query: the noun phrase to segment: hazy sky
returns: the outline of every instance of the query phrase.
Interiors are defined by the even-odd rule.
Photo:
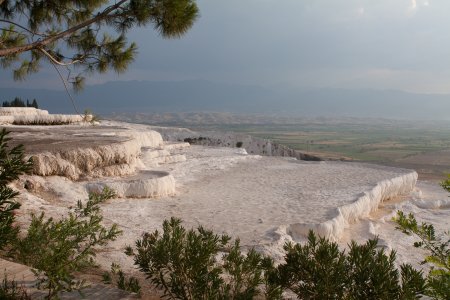
[[[134,30],[129,34],[130,40],[139,44],[139,56],[127,73],[120,76],[113,74],[88,79],[88,85],[110,80],[167,80],[206,79],[214,81],[262,85],[267,86],[321,87],[392,89],[421,92],[440,93],[450,93],[450,0],[238,0],[198,0],[201,16],[188,34],[179,40],[163,40],[150,28]],[[53,70],[49,69],[27,79],[26,86],[61,86]],[[0,80],[3,87],[11,84],[10,71],[1,70]]]

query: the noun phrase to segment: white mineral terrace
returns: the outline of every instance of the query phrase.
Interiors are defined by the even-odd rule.
[[[54,125],[69,124],[80,123],[84,121],[88,121],[93,118],[89,114],[85,117],[81,115],[48,114],[48,111],[34,108],[35,107],[0,107],[0,124],[5,125],[9,124],[22,125]]]
[[[34,175],[23,176],[16,185],[21,194],[20,222],[29,223],[28,212],[45,211],[48,216],[60,217],[79,200],[87,198],[87,192],[109,186],[116,190],[118,197],[101,205],[107,224],[117,223],[125,233],[98,255],[102,267],[107,269],[113,261],[132,271],[132,261],[123,254],[124,246],[133,244],[143,233],[160,229],[163,220],[174,216],[182,219],[187,227],[202,225],[219,233],[223,232],[240,238],[244,247],[254,247],[278,259],[282,258],[282,246],[287,241],[302,241],[308,230],[312,229],[345,245],[351,239],[362,239],[380,235],[382,245],[388,248],[403,250],[402,261],[410,261],[411,240],[394,230],[391,220],[393,211],[397,208],[420,213],[418,217],[437,224],[438,230],[449,226],[449,202],[447,196],[436,185],[418,184],[425,187],[421,192],[415,187],[418,175],[415,171],[358,163],[301,161],[291,158],[248,155],[244,149],[197,146],[190,146],[185,143],[164,143],[161,135],[145,126],[111,122],[107,122],[100,126],[88,127],[84,126],[32,127],[11,127],[18,142],[23,142],[38,164]]]

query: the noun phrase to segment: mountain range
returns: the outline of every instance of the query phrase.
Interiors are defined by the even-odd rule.
[[[87,86],[82,92],[74,95],[76,106],[81,113],[87,108],[100,115],[106,115],[123,112],[130,113],[142,112],[151,113],[176,112],[210,112],[251,113],[293,116],[316,117],[320,116],[331,117],[361,117],[401,119],[412,120],[450,120],[450,95],[444,94],[422,94],[391,90],[353,89],[311,88],[307,89],[285,88],[268,88],[252,85],[226,84],[202,80],[160,82],[156,81],[113,81],[102,84]],[[65,91],[44,89],[36,89],[0,88],[0,101],[9,101],[17,97],[24,99],[37,99],[40,108],[46,109],[53,113],[74,113],[74,109]]]

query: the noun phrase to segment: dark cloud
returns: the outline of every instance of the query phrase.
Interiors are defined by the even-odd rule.
[[[240,1],[198,0],[202,16],[189,33],[180,40],[163,40],[150,28],[133,30],[129,38],[139,44],[139,56],[128,72],[120,79],[190,79],[195,78],[266,85],[283,83],[301,86],[314,86],[391,88],[431,92],[450,92],[450,87],[445,83],[450,77],[450,33],[447,13],[450,8],[450,0],[376,0],[252,0]],[[112,80],[115,76],[107,75],[101,80]]]

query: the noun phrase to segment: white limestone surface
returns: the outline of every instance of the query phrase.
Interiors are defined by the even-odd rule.
[[[18,125],[50,125],[57,124],[55,125],[64,124],[70,124],[82,122],[84,121],[84,117],[80,115],[72,115],[54,114],[49,115],[20,115],[14,116],[13,124]]]
[[[435,199],[430,203],[428,195],[439,189],[436,185],[425,189],[419,184],[420,191],[414,187],[418,176],[414,171],[357,163],[333,162],[306,162],[288,158],[247,155],[244,149],[196,146],[170,150],[170,155],[183,155],[187,160],[165,165],[148,166],[146,161],[165,153],[154,151],[164,150],[161,145],[155,148],[141,149],[145,143],[133,146],[149,153],[147,157],[135,155],[140,170],[149,170],[170,174],[176,182],[176,192],[154,198],[139,196],[145,194],[145,185],[139,176],[134,178],[120,176],[113,179],[104,178],[75,182],[59,177],[49,177],[40,183],[41,189],[34,192],[23,189],[23,181],[16,184],[22,193],[23,212],[45,211],[47,215],[58,217],[70,206],[74,206],[79,199],[86,199],[86,186],[102,183],[96,187],[122,182],[115,187],[124,197],[129,191],[140,192],[127,194],[135,198],[120,198],[107,201],[102,207],[106,224],[117,223],[125,234],[98,255],[101,266],[107,270],[113,261],[122,264],[126,270],[133,270],[133,262],[122,253],[126,245],[132,245],[143,233],[161,229],[162,221],[173,216],[183,219],[185,227],[205,226],[219,233],[223,232],[240,239],[243,247],[253,247],[279,260],[283,258],[282,246],[287,241],[302,241],[307,230],[311,228],[340,242],[344,246],[350,238],[361,240],[379,234],[383,245],[391,249],[400,249],[405,253],[413,250],[411,240],[395,230],[390,218],[397,205],[407,211],[419,212],[420,216],[435,223],[440,219],[447,228],[450,217],[447,195],[437,193]],[[130,128],[145,132],[145,127],[128,124]],[[27,223],[27,215],[20,213],[19,222]],[[401,262],[416,258],[403,254]]]
[[[444,232],[448,232],[450,225],[450,202],[449,193],[445,191],[436,183],[420,181],[419,180],[413,192],[407,196],[381,204],[378,210],[372,213],[366,218],[361,219],[359,222],[353,224],[344,232],[340,242],[343,246],[347,245],[351,239],[361,243],[370,238],[378,237],[380,246],[386,248],[387,251],[394,250],[397,252],[398,264],[405,262],[413,264],[415,268],[427,270],[431,266],[420,264],[428,254],[424,250],[413,247],[413,243],[419,240],[414,236],[409,236],[395,229],[396,225],[392,220],[398,210],[402,211],[406,214],[412,213],[419,223],[426,222],[434,226],[437,236],[445,239]]]
[[[54,125],[67,124],[80,123],[86,121],[82,115],[49,114],[48,111],[34,108],[35,107],[0,107],[0,124],[30,125]]]
[[[323,160],[318,157],[295,150],[284,145],[278,144],[270,140],[256,137],[250,135],[239,133],[229,132],[203,131],[195,132],[191,130],[184,128],[163,127],[157,126],[150,126],[151,129],[159,132],[166,141],[189,141],[196,145],[239,148],[240,147],[244,148],[250,154],[269,156],[274,156],[293,157],[301,160],[318,161]]]
[[[152,131],[143,132],[137,131],[129,133],[120,132],[116,133],[113,130],[110,134],[115,135],[124,136],[129,139],[121,142],[112,142],[108,144],[95,145],[95,143],[81,147],[74,147],[69,149],[63,148],[59,150],[45,151],[32,155],[34,166],[33,172],[38,175],[45,176],[50,176],[54,175],[63,176],[76,180],[82,177],[90,176],[94,177],[111,176],[120,176],[133,174],[138,166],[142,147],[159,147],[163,142],[160,134],[156,132]],[[76,135],[82,137],[86,133],[76,133]],[[103,131],[102,133],[103,137],[107,132]],[[92,133],[88,137],[93,138]]]
[[[100,192],[107,186],[116,192],[118,198],[151,198],[175,195],[175,181],[172,175],[167,172],[159,171],[140,171],[139,173],[133,176],[125,178],[116,178],[104,179],[100,181],[87,183],[86,186],[88,192]]]
[[[49,115],[48,111],[47,110],[37,109],[33,107],[1,107],[0,110],[0,116],[4,116],[25,115]]]
[[[406,195],[414,189],[418,176],[416,172],[412,171],[395,177],[377,182],[375,186],[371,189],[362,193],[354,202],[337,207],[335,212],[335,216],[331,219],[321,223],[309,224],[301,223],[291,224],[288,228],[288,234],[297,239],[306,236],[310,229],[322,236],[335,240],[339,240],[347,224],[355,222],[364,217],[368,217],[370,213],[375,212],[381,203],[387,200],[392,199],[401,195]]]
[[[162,197],[156,200],[134,199],[120,199],[110,202],[104,212],[106,217],[122,226],[127,233],[123,240],[114,243],[114,248],[124,244],[132,244],[143,232],[159,229],[164,219],[174,216],[182,219],[187,227],[202,225],[221,233],[227,233],[241,240],[243,247],[254,247],[279,259],[283,257],[282,246],[288,240],[301,241],[303,237],[294,235],[288,229],[293,224],[323,224],[337,217],[339,208],[359,201],[361,206],[367,205],[367,209],[355,210],[351,218],[339,224],[339,234],[336,238],[357,219],[365,217],[370,211],[375,210],[373,202],[369,202],[362,205],[364,196],[380,189],[379,184],[387,178],[392,178],[391,187],[380,184],[389,192],[388,196],[374,197],[370,199],[380,202],[408,191],[417,177],[413,171],[375,166],[364,164],[333,162],[304,162],[291,159],[255,156],[242,154],[233,149],[192,146],[184,151],[187,161],[168,166],[178,185],[176,197]],[[117,260],[126,264],[130,263],[120,252],[107,254],[105,261]],[[403,176],[410,179],[403,181],[394,179]]]
[[[182,154],[172,154],[164,145],[164,149],[155,149],[151,147],[144,147],[140,150],[142,151],[140,159],[142,163],[142,168],[145,169],[149,167],[156,167],[162,164],[175,163],[179,162],[186,161],[186,156]]]
[[[14,121],[14,116],[4,115],[0,115],[0,125],[8,125],[13,123]]]
[[[36,154],[32,156],[34,164],[34,173],[43,176],[48,176],[55,175],[64,176],[76,180],[82,175],[95,176],[93,177],[106,176],[115,176],[131,174],[135,171],[136,162],[140,153],[141,143],[135,139],[123,142],[90,147],[83,147],[58,151],[48,151]]]

